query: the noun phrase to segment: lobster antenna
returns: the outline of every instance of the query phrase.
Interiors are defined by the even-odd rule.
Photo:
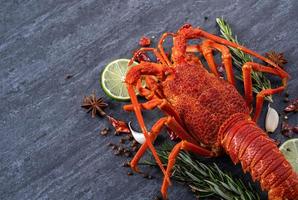
[[[254,51],[251,50],[245,47],[230,41],[224,39],[209,33],[204,31],[203,30],[199,28],[199,34],[197,35],[203,36],[201,37],[207,38],[222,44],[236,48],[259,59],[273,66],[280,74],[286,76],[288,79],[289,75],[287,73],[276,64],[269,59],[262,56]]]

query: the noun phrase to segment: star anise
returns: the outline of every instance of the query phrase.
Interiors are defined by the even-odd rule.
[[[104,102],[102,98],[96,98],[95,92],[93,92],[90,96],[86,96],[84,97],[83,102],[81,106],[82,107],[86,109],[88,109],[87,112],[88,114],[90,111],[93,119],[98,113],[100,116],[104,116],[107,114],[104,111],[105,108],[108,107],[108,104]]]
[[[266,53],[265,52],[265,56],[272,61],[281,67],[285,66],[284,65],[285,63],[286,65],[287,61],[285,58],[283,53],[279,53],[274,51],[270,51]]]

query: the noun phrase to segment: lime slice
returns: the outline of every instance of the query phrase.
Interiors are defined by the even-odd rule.
[[[133,62],[132,65],[128,66],[128,64],[130,60],[126,59],[117,59],[108,64],[103,71],[101,75],[101,85],[105,93],[110,97],[114,99],[123,101],[125,100],[129,100],[130,98],[126,87],[125,80],[126,74],[129,69],[133,66],[137,65],[139,63]]]
[[[288,140],[280,146],[280,150],[283,154],[287,160],[292,166],[296,172],[297,174],[298,172],[298,138],[294,138],[296,139],[292,139]]]

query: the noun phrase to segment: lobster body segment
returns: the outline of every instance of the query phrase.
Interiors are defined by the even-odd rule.
[[[268,135],[254,123],[249,120],[247,116],[243,115],[241,120],[236,121],[232,118],[220,128],[226,132],[222,137],[221,143],[227,153],[235,164],[240,162],[244,171],[250,173],[253,179],[260,181],[262,189],[268,191],[268,195],[269,199],[291,199],[295,200],[298,199],[298,176],[292,168],[288,161],[284,157],[277,147],[275,142],[267,136]],[[242,124],[240,128],[236,125]]]
[[[177,112],[185,127],[194,140],[193,143],[200,144],[209,149],[211,149],[217,154],[219,154],[221,150],[221,146],[217,143],[220,126],[232,115],[236,113],[244,113],[249,114],[249,110],[242,96],[238,92],[235,87],[223,79],[219,79],[204,68],[202,64],[193,65],[185,63],[175,66],[175,72],[173,76],[162,83],[163,93],[168,102],[172,105],[175,111]]]
[[[260,181],[262,189],[267,190],[269,200],[298,200],[298,176],[279,150],[276,144],[259,128],[255,122],[260,114],[265,96],[281,92],[286,86],[288,74],[272,61],[244,47],[208,33],[199,28],[194,28],[187,23],[179,29],[177,33],[166,33],[161,37],[157,49],[151,48],[141,48],[135,55],[141,52],[150,51],[156,55],[158,62],[142,62],[138,65],[131,68],[128,72],[125,79],[132,104],[124,106],[125,111],[134,111],[146,140],[130,163],[132,169],[138,173],[137,164],[148,147],[165,176],[161,190],[163,197],[167,199],[167,189],[170,183],[171,171],[175,163],[176,158],[181,150],[190,151],[208,157],[219,156],[223,151],[227,153],[235,164],[240,162],[245,173],[249,171],[253,179]],[[232,68],[232,57],[228,47],[236,48],[265,62],[270,65],[267,66],[252,62],[245,63],[243,67],[243,76],[245,99],[240,95],[235,86],[235,81]],[[282,80],[283,85],[273,89],[264,89],[257,95],[253,121],[250,116],[252,105],[252,81],[251,74],[252,70],[264,72],[279,76]],[[152,144],[164,125],[174,132],[182,141],[176,144],[169,156],[166,170]],[[143,109],[149,110],[157,107],[162,110],[166,116],[157,121],[152,127],[150,131],[147,130],[142,114]],[[214,50],[220,51],[224,68],[226,73],[227,80],[221,79],[213,55]],[[173,36],[173,43],[171,59],[167,56],[163,48],[163,41],[168,36]],[[211,73],[209,73],[195,53],[201,54],[206,60]],[[201,43],[194,45],[188,45],[187,40],[205,38]],[[140,95],[145,97],[148,101],[140,104],[135,93],[135,87]],[[146,80],[146,87],[142,87],[142,79]]]

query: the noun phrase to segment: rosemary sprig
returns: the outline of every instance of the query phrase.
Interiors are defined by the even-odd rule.
[[[270,80],[265,77],[262,72],[257,72],[253,71],[252,73],[253,85],[253,91],[258,94],[261,90],[266,89],[270,89],[271,85]],[[222,37],[232,42],[239,44],[238,40],[236,35],[233,35],[233,33],[229,24],[222,18],[216,18],[216,21],[220,29],[220,31],[222,35]],[[241,69],[243,65],[247,62],[251,62],[254,60],[247,54],[246,54],[240,50],[232,47],[229,47],[232,52],[233,56],[233,60],[234,64],[239,68],[237,69]],[[268,96],[264,97],[270,102],[273,102],[272,96]],[[241,75],[236,77],[240,80],[243,81],[242,75]]]
[[[172,177],[176,180],[187,184],[196,195],[197,197],[201,198],[212,197],[229,200],[256,200],[260,199],[260,198],[253,189],[251,185],[245,186],[243,182],[231,176],[231,174],[223,172],[215,163],[210,166],[204,164],[195,159],[189,154],[185,152],[181,152],[178,157],[175,165],[173,171]],[[166,143],[157,151],[159,156],[163,163],[167,163],[169,154],[171,149],[170,145]],[[155,165],[154,161],[145,160],[143,164],[151,165]]]

